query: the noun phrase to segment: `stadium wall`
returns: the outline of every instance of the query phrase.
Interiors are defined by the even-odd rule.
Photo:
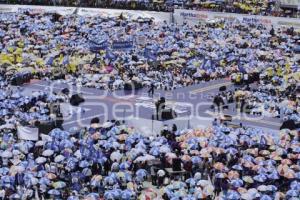
[[[129,17],[133,19],[137,19],[140,17],[154,18],[155,21],[160,22],[166,21],[167,22],[175,22],[179,24],[186,22],[191,24],[195,24],[200,21],[204,22],[208,22],[212,20],[221,19],[226,19],[233,20],[237,19],[242,21],[247,22],[261,23],[267,26],[271,26],[272,25],[276,27],[285,26],[292,26],[296,29],[300,29],[300,19],[290,18],[252,15],[229,13],[213,12],[203,11],[199,11],[180,9],[175,9],[174,13],[168,12],[143,11],[135,10],[125,10],[111,9],[89,8],[64,7],[48,6],[17,5],[6,5],[0,4],[0,12],[7,12],[28,11],[40,13],[45,12],[55,12],[62,15],[76,14],[84,16],[86,15],[93,16],[100,15],[113,17],[122,14]]]
[[[132,19],[138,19],[139,17],[148,18],[154,18],[155,21],[160,22],[161,22],[165,21],[169,23],[172,21],[172,13],[168,12],[143,11],[133,10],[125,10],[111,9],[89,8],[64,7],[48,6],[43,6],[21,5],[6,5],[0,4],[0,12],[8,12],[27,11],[25,10],[30,11],[34,13],[53,12],[55,12],[62,15],[77,14],[83,16],[93,16],[100,15],[108,17],[112,17],[119,16],[122,14],[125,16],[129,17]]]

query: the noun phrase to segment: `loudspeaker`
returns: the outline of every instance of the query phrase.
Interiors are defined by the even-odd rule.
[[[226,91],[227,87],[226,89],[226,86],[221,86],[219,89],[219,91]]]
[[[172,161],[172,170],[175,171],[181,171],[181,159],[179,158],[174,158]]]
[[[71,96],[70,100],[70,104],[73,106],[78,106],[79,104],[84,102],[85,101],[84,98],[77,94],[75,94]]]

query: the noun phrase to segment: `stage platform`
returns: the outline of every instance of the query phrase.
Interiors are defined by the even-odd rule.
[[[64,116],[64,122],[63,126],[67,131],[70,127],[77,126],[88,126],[92,118],[97,117],[103,122],[113,119],[123,120],[127,123],[134,126],[148,134],[157,133],[162,125],[176,123],[179,128],[192,127],[190,128],[205,127],[210,124],[216,116],[209,107],[212,105],[212,96],[218,93],[220,87],[225,86],[229,89],[234,89],[234,87],[228,79],[224,79],[201,83],[183,88],[179,88],[173,91],[155,90],[155,94],[153,98],[148,96],[147,88],[131,92],[118,91],[112,92],[100,90],[93,88],[78,87],[64,83],[60,81],[49,82],[43,81],[36,81],[33,83],[22,86],[24,93],[30,95],[35,91],[42,90],[48,90],[58,92],[67,87],[72,94],[81,93],[86,101],[77,107],[71,106],[68,102],[61,105]],[[235,114],[231,106],[225,113],[233,116],[233,123],[237,125],[242,122],[242,125],[265,128],[271,130],[278,130],[281,124],[281,119],[277,119],[264,117],[259,119],[244,118]],[[152,128],[152,116],[155,111],[155,102],[161,97],[165,97],[167,106],[173,108],[179,116],[175,119],[162,122],[154,122],[154,128]]]

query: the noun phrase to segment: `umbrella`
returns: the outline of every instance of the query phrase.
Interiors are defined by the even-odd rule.
[[[45,177],[51,180],[55,179],[57,176],[55,174],[51,173],[47,173]]]
[[[185,181],[187,184],[193,185],[192,186],[196,184],[196,182],[194,178],[190,178]]]
[[[92,174],[92,172],[90,168],[85,168],[82,170],[82,174],[86,176],[91,176]]]
[[[110,156],[110,158],[112,161],[116,161],[119,162],[121,160],[122,156],[122,154],[118,151],[113,152]]]
[[[43,156],[48,157],[52,155],[53,155],[54,151],[49,149],[47,150],[45,150],[42,154]]]
[[[157,197],[157,193],[155,192],[156,191],[150,188],[149,188],[145,190],[144,190],[141,195],[140,195],[138,199],[155,199]]]
[[[129,168],[130,166],[131,165],[127,162],[122,162],[119,166],[119,167],[121,170],[125,170]]]
[[[10,169],[7,167],[1,167],[0,169],[0,173],[1,175],[5,175],[9,173]]]
[[[118,136],[118,140],[123,141],[125,141],[127,139],[128,135],[126,134],[122,134]]]
[[[37,162],[35,163],[41,164],[46,162],[48,160],[44,157],[38,157],[35,161]]]
[[[292,161],[289,159],[283,159],[282,161],[281,159],[281,164],[285,164],[288,165],[292,164]]]
[[[218,162],[214,164],[214,168],[220,171],[222,171],[225,167],[223,163],[219,162]]]
[[[206,186],[210,184],[211,183],[207,180],[199,180],[197,183],[198,186],[206,187]]]
[[[240,199],[240,194],[237,192],[233,190],[232,190],[228,191],[228,192],[226,196],[226,199],[237,200],[235,199]]]
[[[279,176],[277,172],[273,172],[273,173],[267,175],[268,178],[274,180],[280,179],[279,178]]]
[[[37,146],[44,146],[46,142],[41,140],[40,140],[36,142],[35,145],[35,146],[39,147]]]
[[[129,189],[125,189],[127,190],[122,191],[121,198],[122,200],[126,200],[131,198],[133,198],[131,197],[135,195],[133,191]]]
[[[262,174],[261,174],[254,176],[253,179],[258,182],[265,182],[267,179],[266,175]]]
[[[242,179],[247,183],[253,184],[252,183],[254,182],[251,176],[244,176]]]
[[[277,191],[278,188],[276,186],[272,185],[269,185],[267,186],[268,188],[267,187],[268,191],[274,191],[272,192]]]
[[[292,179],[295,178],[295,172],[292,170],[290,169],[286,172],[285,172],[283,176],[288,179]]]
[[[140,169],[136,171],[136,175],[140,177],[146,177],[147,175],[147,171],[144,169]]]
[[[300,182],[296,181],[293,181],[290,186],[292,188],[290,189],[296,190],[300,190]]]
[[[55,189],[52,189],[48,191],[48,194],[53,195],[58,195],[56,196],[60,195],[60,191]]]
[[[273,200],[273,198],[272,198],[268,195],[264,195],[262,196],[261,196],[260,200]]]
[[[165,146],[161,146],[159,150],[160,150],[161,153],[166,153],[171,152],[171,151],[169,147],[164,145]]]
[[[54,161],[57,163],[63,162],[62,161],[66,158],[62,155],[59,155],[55,157]]]
[[[84,168],[88,167],[89,165],[90,167],[90,163],[88,161],[84,160],[82,161],[80,161],[79,166],[79,167]]]
[[[63,188],[66,187],[66,183],[62,181],[58,181],[54,183],[53,182],[53,187],[57,189]]]
[[[231,179],[237,179],[241,176],[240,175],[237,171],[229,171],[228,174],[228,178]]]
[[[89,199],[90,200],[95,199],[95,200],[99,199],[99,194],[97,193],[91,193],[87,195],[87,197],[86,195],[84,199]]]
[[[22,166],[12,166],[10,169],[10,171],[12,174],[24,172],[25,170],[26,169]]]
[[[263,185],[259,185],[261,186],[258,186],[257,190],[260,191],[265,192],[266,190],[267,192],[269,188],[267,187],[269,186]]]
[[[192,159],[193,164],[199,164],[201,162],[201,158],[198,156],[192,156],[191,161]]]
[[[110,185],[113,185],[115,183],[115,179],[111,176],[108,176],[104,178],[104,182]]]
[[[300,194],[299,191],[295,190],[289,190],[288,192],[287,190],[286,196],[293,197],[299,197]]]
[[[184,155],[180,158],[184,161],[191,161],[191,157],[187,155]]]
[[[240,165],[233,165],[232,168],[236,170],[242,171],[243,169],[244,168]]]
[[[234,155],[238,153],[237,149],[231,147],[225,150],[227,151],[224,152]]]
[[[228,176],[224,173],[218,173],[214,176],[217,178],[218,178],[222,179],[227,177]]]
[[[243,185],[243,181],[240,179],[233,179],[235,180],[231,180],[230,184],[235,187],[237,188],[242,186]]]
[[[39,184],[42,185],[50,185],[50,183],[51,183],[49,179],[45,177],[43,177],[39,180]]]
[[[11,151],[5,150],[5,151],[1,153],[1,157],[4,158],[11,158],[13,155]]]
[[[9,199],[21,199],[21,196],[18,194],[16,193],[11,195],[10,194]]]

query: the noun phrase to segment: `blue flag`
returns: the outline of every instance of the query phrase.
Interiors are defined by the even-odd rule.
[[[144,57],[150,60],[156,60],[157,59],[157,55],[156,54],[154,50],[153,52],[153,50],[146,47],[144,51]]]
[[[67,54],[63,59],[62,65],[63,64],[64,65],[68,65],[69,63],[69,56]]]
[[[116,57],[111,51],[107,50],[106,53],[105,58],[109,59],[110,60],[115,60],[116,58]]]
[[[50,57],[49,57],[46,63],[46,65],[52,65],[54,61],[54,57],[52,56]]]

